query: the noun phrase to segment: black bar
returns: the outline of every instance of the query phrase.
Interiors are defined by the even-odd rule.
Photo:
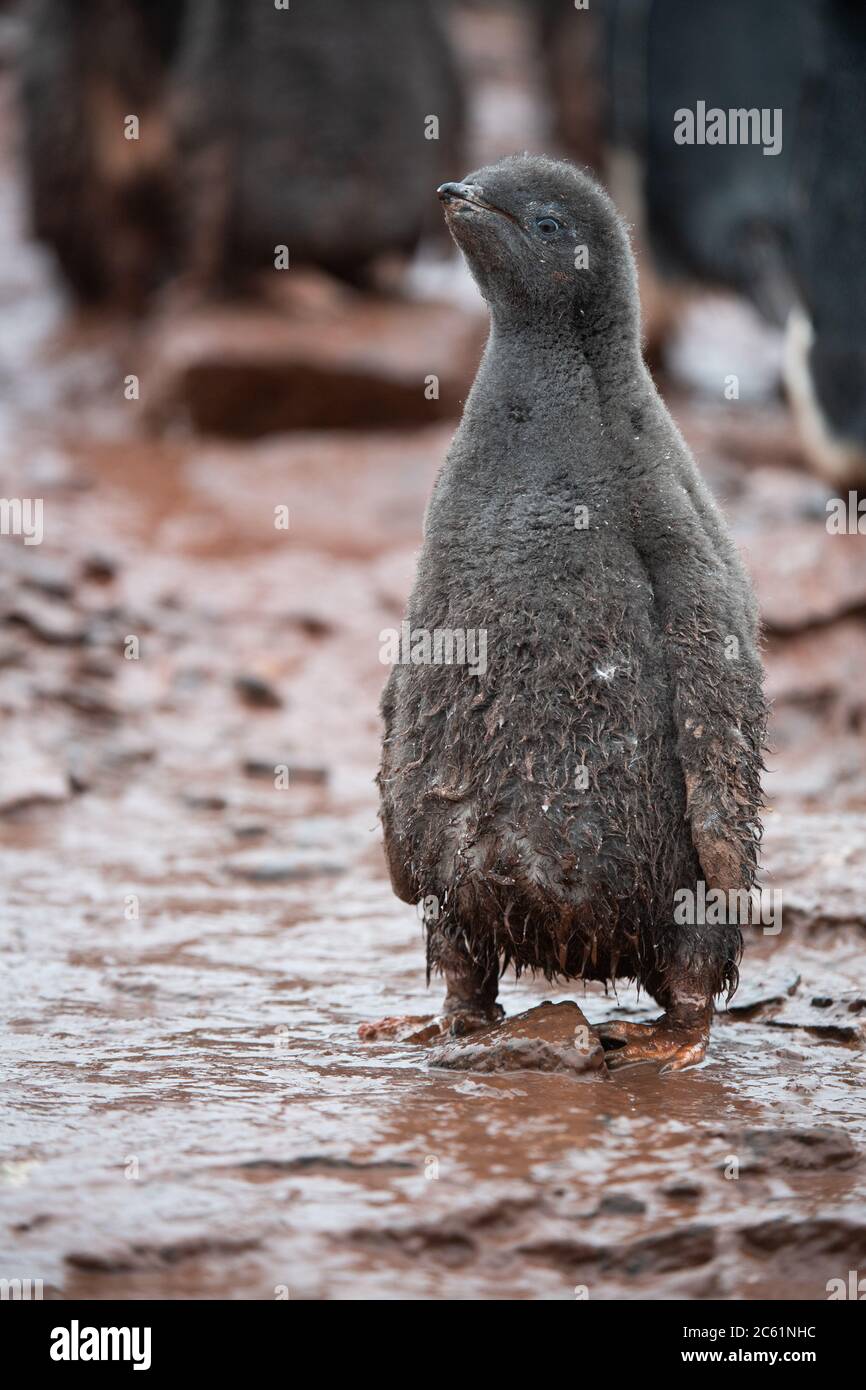
[[[211,1371],[221,1379],[282,1366],[288,1375],[298,1372],[320,1342],[305,1339],[322,1316],[321,1331],[337,1331],[357,1315],[344,1303],[330,1304],[318,1315],[306,1307],[302,1313],[289,1301],[267,1302],[157,1301],[7,1302],[0,1306],[7,1364],[55,1377],[131,1374],[138,1377]],[[609,1369],[640,1371],[650,1376],[678,1367],[701,1374],[703,1366],[758,1367],[770,1375],[795,1364],[822,1373],[852,1370],[858,1363],[863,1331],[862,1311],[839,1305],[847,1300],[823,1302],[704,1302],[575,1301],[545,1324],[579,1360],[590,1353],[598,1369],[609,1359]],[[382,1316],[382,1331],[395,1351],[405,1312],[394,1322],[394,1304],[385,1302],[379,1316],[367,1305],[365,1339],[355,1350],[357,1375],[363,1376],[364,1349],[373,1352],[369,1326]],[[529,1310],[509,1316],[509,1330],[531,1332],[538,1326]],[[80,1354],[93,1348],[129,1353],[127,1359],[88,1360]],[[97,1340],[89,1329],[128,1329],[128,1335]],[[70,1354],[77,1348],[78,1360],[53,1359],[51,1349]],[[133,1355],[143,1364],[139,1373],[133,1370]],[[524,1353],[529,1357],[548,1355],[540,1349]],[[484,1361],[491,1351],[485,1342]]]

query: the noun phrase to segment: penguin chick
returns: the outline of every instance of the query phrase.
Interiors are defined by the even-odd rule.
[[[405,902],[425,902],[428,969],[444,973],[447,990],[441,1026],[469,1032],[502,1016],[496,1001],[499,976],[508,965],[554,978],[638,981],[665,1011],[654,1025],[612,1024],[602,1030],[610,1066],[652,1060],[677,1070],[704,1058],[715,995],[736,989],[742,916],[711,925],[676,907],[712,889],[749,891],[756,877],[765,710],[754,598],[728,531],[641,359],[636,270],[626,231],[609,199],[592,179],[569,164],[536,157],[512,157],[439,189],[447,223],[490,308],[490,335],[463,417],[431,496],[416,580],[407,608],[410,642],[389,676],[381,704],[385,728],[379,782],[386,852],[394,890]],[[485,661],[460,660],[484,635]]]

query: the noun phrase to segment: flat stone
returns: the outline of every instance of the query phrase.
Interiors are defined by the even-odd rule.
[[[225,810],[228,804],[226,797],[218,793],[202,792],[189,792],[183,794],[182,799],[185,805],[194,811],[219,812]]]
[[[429,1055],[429,1066],[448,1069],[493,1073],[525,1070],[568,1073],[573,1075],[592,1074],[604,1079],[608,1075],[600,1041],[577,1005],[570,1000],[556,1004],[546,1001],[532,1009],[471,1035],[466,1040],[456,1040],[433,1049]]]
[[[606,1194],[602,1199],[597,1210],[602,1213],[621,1215],[640,1214],[646,1211],[646,1203],[641,1199],[637,1198],[626,1192],[617,1191]]]
[[[248,840],[258,838],[267,834],[268,828],[265,824],[251,822],[249,823],[242,823],[231,827],[232,832],[235,837],[240,840]]]
[[[297,785],[301,784],[321,786],[327,783],[330,775],[329,770],[326,766],[320,764],[291,760],[288,764],[288,776],[290,785]]]
[[[800,1030],[829,1042],[856,1043],[866,1040],[866,996],[861,989],[838,988],[825,976],[822,988],[804,986],[799,974],[791,968],[770,963],[764,969],[761,975],[744,983],[728,1006],[718,1011],[719,1021],[755,1023],[780,1029]]]
[[[285,754],[269,755],[252,754],[242,759],[242,770],[247,776],[252,777],[273,779],[279,767],[287,766],[289,760]]]
[[[739,1167],[743,1173],[765,1173],[780,1169],[811,1171],[856,1165],[859,1156],[857,1149],[848,1134],[842,1129],[827,1126],[814,1128],[752,1129],[726,1133],[724,1138],[732,1153],[747,1152]]]
[[[272,684],[263,678],[254,674],[239,674],[234,681],[234,688],[241,699],[250,707],[275,709],[282,707],[283,703],[282,697]]]
[[[83,578],[94,583],[108,583],[116,577],[119,569],[118,561],[113,557],[101,552],[93,551],[83,557],[81,573]]]
[[[276,431],[323,428],[365,428],[427,423],[458,414],[478,361],[485,334],[484,319],[450,305],[349,296],[339,311],[289,317],[253,307],[211,308],[168,318],[154,328],[149,345],[147,375],[150,384],[147,411],[150,424],[160,429],[180,419],[199,431],[248,438]]]
[[[40,595],[21,592],[7,615],[7,621],[28,630],[33,636],[50,645],[81,645],[87,640],[87,628],[82,618],[66,605],[54,600],[43,599]]]
[[[674,1201],[695,1201],[700,1199],[704,1190],[702,1185],[689,1179],[676,1179],[662,1186],[661,1191],[664,1196]]]
[[[802,999],[787,999],[781,1008],[764,1021],[773,1027],[789,1029],[800,1029],[825,1041],[857,1044],[866,1041],[866,999],[860,991],[847,990],[829,1004]]]
[[[780,965],[768,963],[755,978],[746,978],[740,985],[732,1001],[718,1010],[719,1017],[742,1020],[764,1019],[795,995],[801,983],[800,973],[784,962]]]

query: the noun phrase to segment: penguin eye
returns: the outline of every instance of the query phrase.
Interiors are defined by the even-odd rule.
[[[535,225],[540,232],[544,235],[552,235],[561,229],[561,223],[555,218],[551,216],[544,216],[536,219]]]

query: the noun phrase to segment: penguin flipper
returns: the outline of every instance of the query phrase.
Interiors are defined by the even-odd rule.
[[[639,548],[652,583],[672,692],[672,710],[686,796],[686,816],[707,886],[726,890],[752,887],[756,875],[762,800],[760,781],[767,716],[754,611],[748,580],[733,549],[720,550],[683,492],[658,496],[658,516],[646,509]]]
[[[400,842],[395,836],[383,812],[384,846],[391,884],[394,892],[402,901],[413,905],[417,904],[421,896],[416,886]]]

